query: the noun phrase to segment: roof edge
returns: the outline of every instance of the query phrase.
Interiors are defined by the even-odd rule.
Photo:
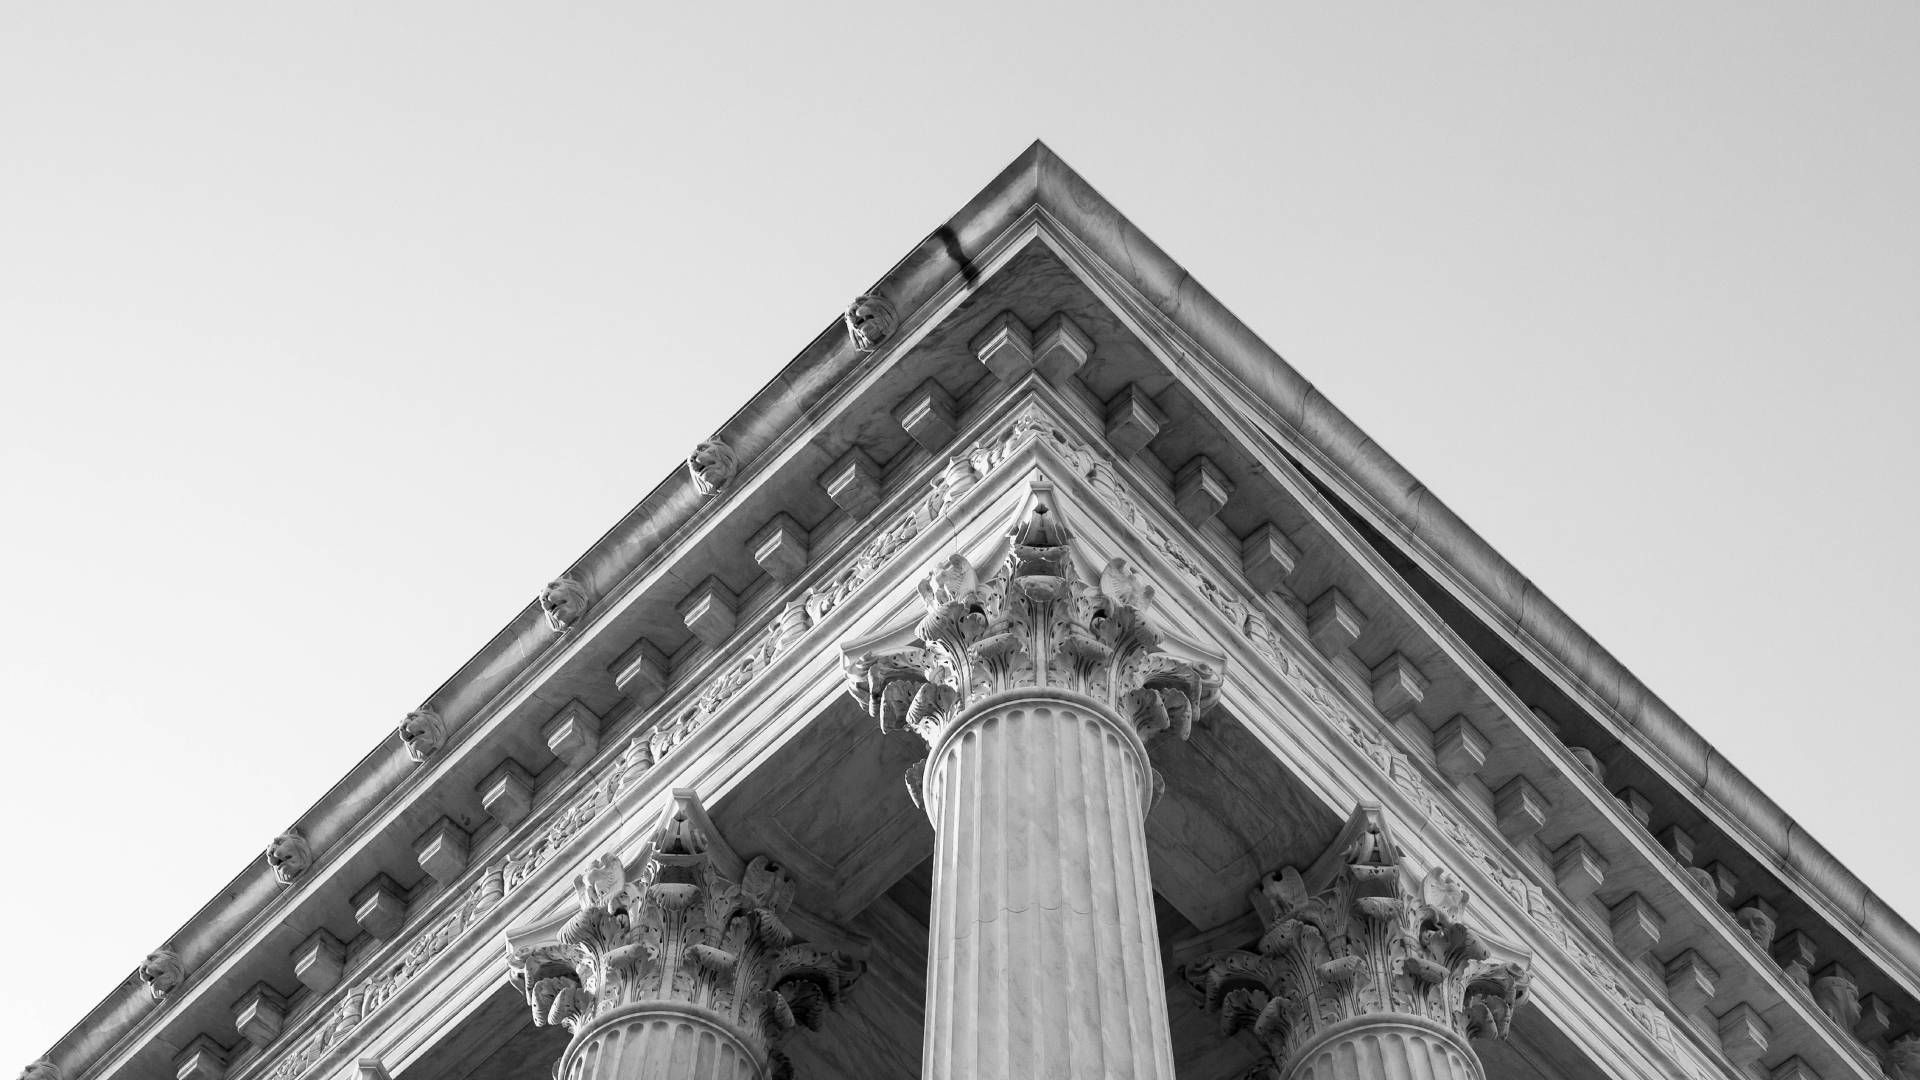
[[[1028,166],[1035,199],[1137,288],[1147,302],[1186,333],[1261,401],[1314,452],[1331,482],[1364,496],[1360,501],[1388,534],[1451,571],[1454,583],[1519,641],[1554,662],[1662,754],[1717,808],[1750,831],[1815,898],[1827,902],[1833,917],[1877,941],[1910,981],[1920,982],[1920,934],[1587,632],[1299,373],[1049,148],[1036,141],[996,183]]]

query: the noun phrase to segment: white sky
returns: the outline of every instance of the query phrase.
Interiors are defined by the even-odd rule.
[[[14,977],[0,982],[0,1066],[35,1058],[160,943],[828,321],[1034,138],[1042,137],[1897,907],[1919,914],[1911,733],[1920,585],[1912,568],[1915,342],[1920,336],[1920,5],[1569,5],[1298,7],[1085,6],[1076,12],[954,4],[941,15],[829,5],[399,6],[11,5],[0,29],[0,566],[13,615],[0,624],[0,691],[13,763],[0,795]]]

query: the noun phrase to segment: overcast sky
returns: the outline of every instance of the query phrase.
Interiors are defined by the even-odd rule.
[[[0,565],[13,616],[0,622],[0,696],[12,765],[0,795],[13,977],[0,982],[0,1067],[37,1057],[293,820],[876,277],[1040,136],[1910,919],[1920,911],[1909,682],[1920,654],[1913,549],[1915,341],[1920,338],[1920,5],[1658,4],[1349,7],[1254,4],[1216,16],[1185,6],[947,5],[942,15],[824,5],[459,5],[11,5],[0,28]]]

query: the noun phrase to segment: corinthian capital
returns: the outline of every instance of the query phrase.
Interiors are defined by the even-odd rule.
[[[730,869],[731,853],[720,846],[697,801],[686,792],[660,825],[645,856],[631,867],[611,853],[596,858],[575,878],[576,909],[559,919],[508,933],[510,975],[526,996],[536,1025],[559,1025],[578,1035],[597,1017],[629,1005],[658,1001],[681,1002],[711,1010],[738,1032],[764,1061],[781,1062],[776,1043],[795,1026],[817,1029],[828,1010],[839,1003],[864,966],[833,949],[799,940],[786,920],[795,887],[784,870],[762,856]]]
[[[913,731],[933,745],[947,725],[971,703],[1022,687],[1063,690],[1094,698],[1134,724],[1143,738],[1166,732],[1185,739],[1194,720],[1212,706],[1221,685],[1220,666],[1163,648],[1163,637],[1148,615],[1155,589],[1125,558],[1109,558],[1095,576],[1083,576],[1076,566],[1073,537],[1059,514],[1051,482],[1036,480],[1027,511],[1010,532],[1005,558],[983,570],[956,552],[937,562],[919,585],[925,611],[908,635],[896,634],[874,648],[850,650],[845,662],[851,694],[889,731]]]
[[[1466,920],[1469,895],[1445,868],[1435,868],[1416,884],[1404,866],[1378,808],[1364,807],[1355,813],[1337,844],[1306,876],[1291,866],[1267,875],[1252,892],[1253,905],[1266,929],[1254,949],[1216,952],[1186,966],[1184,975],[1209,1010],[1220,1013],[1223,1034],[1249,1029],[1283,1067],[1320,1032],[1354,1018],[1373,1015],[1420,1017],[1466,1038],[1505,1038],[1514,1013],[1525,1001],[1531,973],[1525,957],[1480,936]]]

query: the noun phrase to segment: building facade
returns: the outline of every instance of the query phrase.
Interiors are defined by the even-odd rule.
[[[1045,147],[1037,143],[865,294],[317,804],[22,1076],[28,1080],[650,1080],[1147,1078],[1283,1080],[1920,1077],[1920,936]]]

